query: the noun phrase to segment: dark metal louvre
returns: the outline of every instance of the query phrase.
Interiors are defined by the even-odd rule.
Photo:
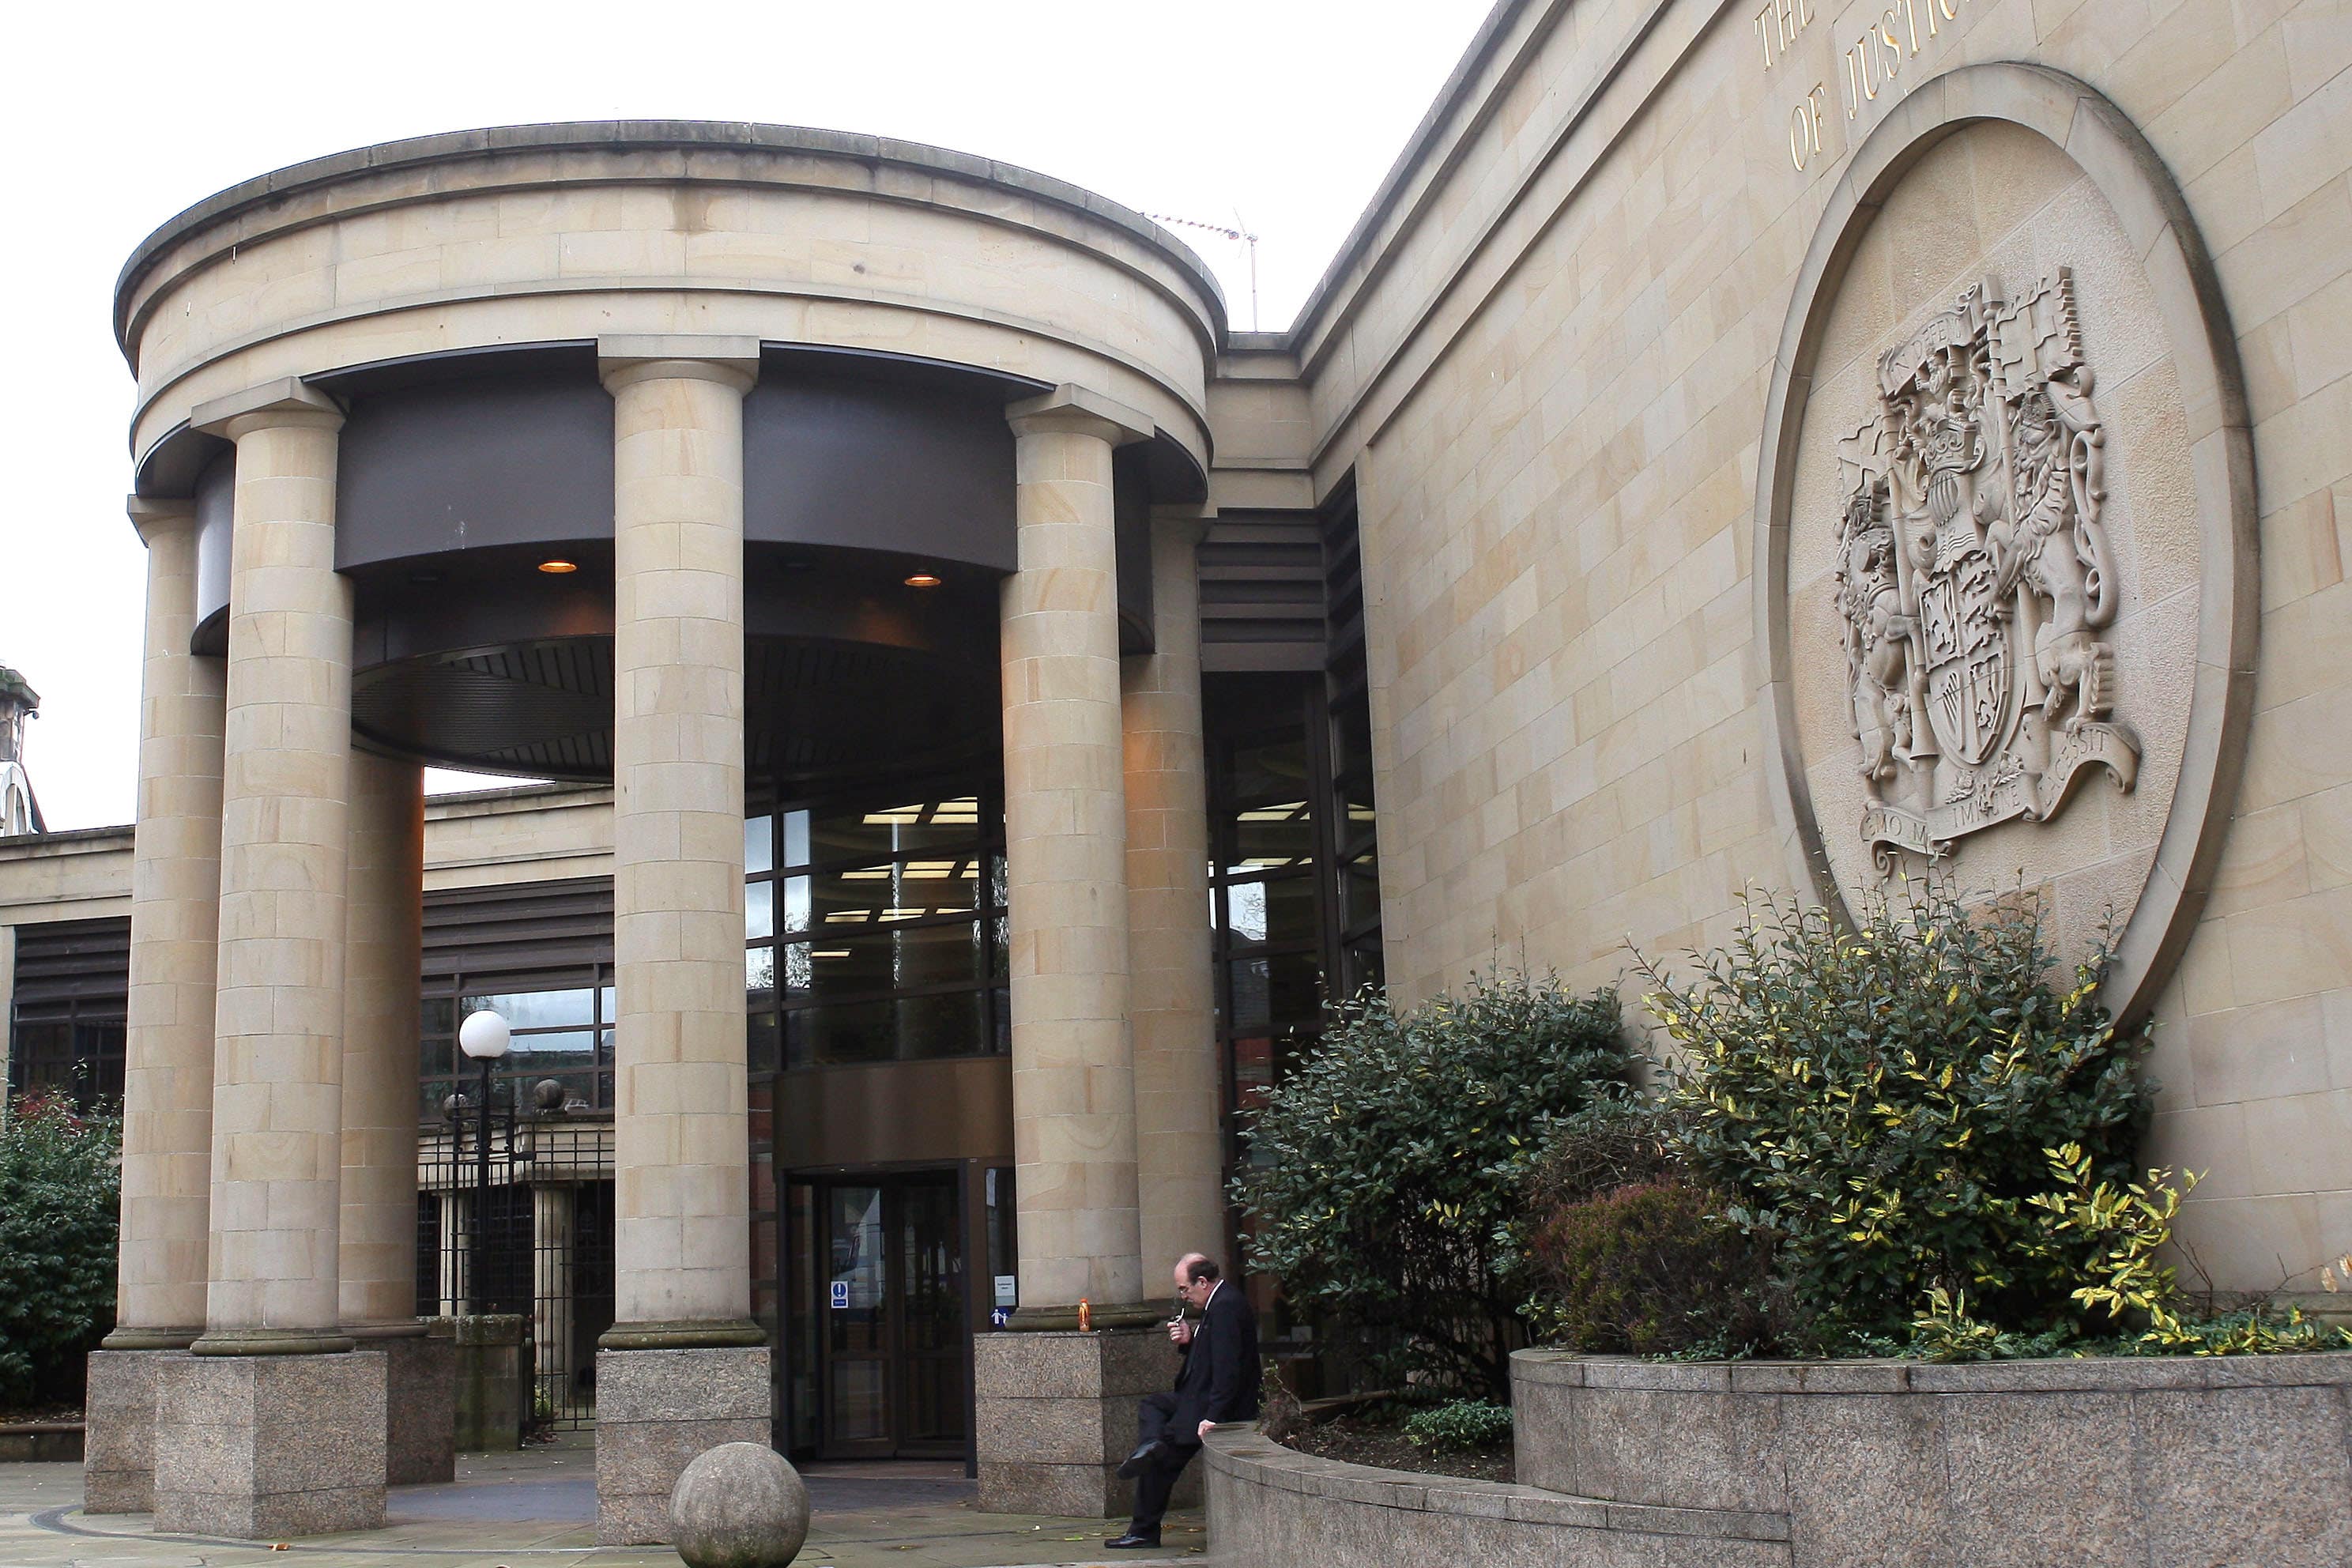
[[[1327,587],[1323,531],[1316,513],[1227,511],[1212,522],[1198,552],[1202,668],[1211,673],[1321,670],[1326,664]]]
[[[470,991],[503,988],[530,989],[551,973],[570,976],[591,965],[610,963],[613,956],[613,889],[610,877],[431,890],[425,900],[423,976],[429,989],[462,975]]]
[[[14,1002],[19,1010],[78,1002],[79,1016],[122,1016],[127,1001],[130,925],[128,917],[17,926]]]

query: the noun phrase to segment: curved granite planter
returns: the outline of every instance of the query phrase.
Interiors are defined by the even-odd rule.
[[[1560,1497],[1536,1488],[1373,1468],[1308,1456],[1276,1444],[1252,1427],[1213,1430],[1205,1447],[1210,1540],[1220,1562],[1258,1568],[1389,1568],[1419,1563],[1572,1564],[1577,1568],[1785,1568],[1790,1561],[1781,1516],[1748,1510],[1685,1510]]]
[[[1896,1362],[1662,1363],[1534,1351],[1512,1358],[1518,1476],[1550,1492],[1672,1509],[1748,1511],[1786,1520],[1790,1568],[1884,1564],[1924,1568],[2124,1563],[2155,1568],[2261,1563],[2263,1568],[2337,1568],[2352,1560],[2352,1352],[2249,1358],[2093,1359],[1945,1365]]]

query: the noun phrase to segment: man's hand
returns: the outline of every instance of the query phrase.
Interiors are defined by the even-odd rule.
[[[1204,1419],[1199,1423],[1197,1436],[1204,1441],[1207,1436],[1217,1424],[1215,1422]]]
[[[1179,1319],[1171,1322],[1168,1327],[1169,1336],[1172,1342],[1180,1346],[1189,1344],[1194,1337],[1194,1328],[1189,1320]]]

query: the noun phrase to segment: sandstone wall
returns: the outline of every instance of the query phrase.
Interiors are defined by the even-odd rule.
[[[2088,83],[2147,137],[2202,237],[2243,380],[2258,490],[2261,648],[2234,813],[2201,919],[2154,1003],[2164,1097],[2152,1155],[2210,1171],[2184,1230],[2224,1282],[2262,1285],[2352,1243],[2352,655],[2337,518],[2352,477],[2352,270],[2351,36],[2331,1],[2100,6],[2058,0],[1961,0],[1913,52],[1903,11],[1890,15],[1895,70],[1847,118],[1844,60],[1875,7],[1820,8],[1767,69],[1754,12],[1673,0],[1591,0],[1511,13],[1468,95],[1398,186],[1398,211],[1370,260],[1343,268],[1304,333],[1318,478],[1358,471],[1371,636],[1390,975],[1402,995],[1423,994],[1499,956],[1603,984],[1624,972],[1628,936],[1653,953],[1723,941],[1748,884],[1790,889],[1800,877],[1771,801],[1778,754],[1758,700],[1771,673],[1759,637],[1755,501],[1768,396],[1795,281],[1860,142],[1931,79],[1972,64],[2035,61]],[[2183,508],[2184,406],[2147,300],[2150,264],[2117,248],[2117,218],[2067,153],[2014,126],[1968,129],[1914,166],[1860,242],[1849,291],[1832,307],[1824,368],[1862,363],[1990,265],[2020,286],[2056,264],[2075,268],[2131,538],[2118,703],[2142,730],[2149,763],[2132,795],[2090,779],[2058,820],[1963,839],[1957,868],[1976,884],[2072,873],[2064,919],[2107,899],[2131,908],[2179,773],[2190,608],[2214,571]],[[1822,553],[1792,523],[1796,641]],[[1794,167],[1791,116],[1819,82],[1822,147]],[[1814,691],[1807,765],[1830,762],[1838,703]],[[1822,811],[1822,833],[1855,859],[1850,797]]]

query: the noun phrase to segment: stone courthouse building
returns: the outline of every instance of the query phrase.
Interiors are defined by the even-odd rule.
[[[1311,1035],[1318,995],[1380,977],[1411,1001],[1505,953],[1600,984],[1644,950],[1719,942],[1754,884],[1846,903],[1935,857],[1968,883],[2042,889],[2070,944],[2116,916],[2120,1005],[2158,1021],[2154,1159],[2209,1171],[2180,1226],[2221,1284],[2267,1287],[2352,1241],[2352,86],[2341,2],[1503,0],[1291,330],[1237,333],[1200,261],[1140,216],[1049,178],[937,148],[765,125],[628,122],[470,131],[330,156],[231,188],[163,225],[122,271],[116,324],[136,381],[130,511],[150,553],[136,829],[0,844],[16,1082],[89,1064],[127,1105],[120,1324],[93,1373],[92,1465],[163,1527],[266,1537],[376,1521],[418,1344],[416,1140],[456,1074],[449,1020],[483,998],[567,994],[543,1062],[612,1118],[612,1315],[594,1369],[604,1538],[651,1540],[684,1458],[740,1436],[817,1453],[972,1452],[988,1506],[1108,1511],[1133,1392],[1160,1378],[1165,1260],[1225,1237],[1233,1116]],[[425,762],[577,785],[423,805]]]

